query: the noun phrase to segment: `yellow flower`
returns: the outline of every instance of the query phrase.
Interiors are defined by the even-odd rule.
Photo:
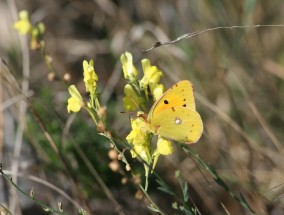
[[[147,143],[148,136],[147,138],[147,134],[145,130],[146,127],[145,122],[141,117],[137,117],[139,118],[133,119],[131,120],[131,124],[132,130],[126,138],[127,141],[131,144],[136,145],[140,145],[145,144],[146,141]],[[138,113],[141,114],[141,112]]]
[[[25,10],[19,12],[19,19],[18,21],[14,23],[14,27],[20,34],[24,35],[28,34],[32,30],[32,26],[29,20],[29,15],[27,11]]]
[[[129,79],[131,81],[135,81],[138,74],[138,72],[134,65],[133,66],[133,61],[132,54],[128,52],[125,52],[125,54],[122,54],[120,58],[121,64],[122,62],[122,66],[124,77],[125,79]]]
[[[165,87],[161,84],[157,84],[152,87],[150,87],[150,90],[152,94],[154,97],[154,99],[155,101],[159,99],[163,94],[165,90]]]
[[[148,163],[150,163],[151,159],[150,150],[150,140],[149,135],[145,130],[145,122],[142,118],[138,117],[139,118],[133,119],[131,120],[131,124],[132,130],[126,138],[126,139],[133,147],[131,151],[131,154],[133,158],[137,157],[138,156]]]
[[[161,155],[169,155],[173,153],[173,149],[172,145],[170,141],[165,139],[160,136],[158,138],[157,144],[157,148],[153,154],[153,160],[152,171],[153,171],[155,167],[160,156]]]
[[[132,158],[136,158],[138,156],[144,160],[145,161],[149,163],[150,159],[151,161],[149,149],[147,146],[143,145],[134,145],[133,149],[130,151],[132,156]]]
[[[84,80],[86,88],[86,91],[92,93],[96,90],[97,83],[98,79],[98,77],[94,69],[93,65],[93,61],[91,59],[89,63],[85,60],[83,62],[83,67],[84,73],[83,71]]]
[[[159,136],[158,138],[157,145],[157,152],[162,155],[169,155],[173,153],[173,149],[172,144],[170,141],[163,138]]]
[[[79,112],[81,108],[84,104],[83,100],[80,94],[75,86],[76,85],[71,85],[68,89],[69,92],[71,96],[68,100],[68,104],[67,107],[68,113],[73,112]]]
[[[133,88],[130,84],[126,84],[124,90],[125,97],[123,99],[124,108],[126,111],[137,110],[139,106],[143,101],[142,98],[138,97],[138,96]]]
[[[143,78],[141,79],[140,84],[142,89],[146,89],[149,85],[152,88],[154,88],[156,84],[160,81],[160,77],[161,77],[163,73],[155,66],[151,66],[151,64],[149,60],[148,59],[144,59],[140,62],[142,62],[142,66],[144,74]]]

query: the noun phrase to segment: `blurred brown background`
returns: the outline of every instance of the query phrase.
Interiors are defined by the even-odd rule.
[[[120,138],[125,138],[130,129],[128,116],[119,113],[123,110],[122,102],[124,81],[121,72],[120,55],[128,50],[133,54],[135,66],[141,71],[140,60],[148,58],[165,73],[162,82],[168,87],[176,81],[188,79],[194,84],[197,102],[197,109],[204,121],[204,134],[198,144],[190,146],[205,161],[216,169],[219,175],[237,195],[241,192],[252,208],[259,214],[283,214],[284,166],[283,146],[284,134],[284,27],[269,27],[219,30],[205,33],[193,38],[183,40],[173,45],[160,47],[148,52],[141,51],[150,47],[157,41],[166,42],[186,33],[199,31],[218,26],[284,24],[284,4],[282,0],[205,1],[195,0],[162,1],[140,0],[134,1],[118,0],[30,1],[24,1],[0,1],[0,57],[9,65],[1,64],[1,74],[0,161],[8,174],[18,172],[18,185],[27,192],[34,186],[38,198],[55,208],[58,201],[62,201],[67,214],[77,214],[76,204],[71,203],[59,193],[42,184],[32,180],[27,176],[36,176],[63,190],[75,199],[85,199],[94,214],[116,214],[116,204],[109,199],[82,160],[78,150],[71,141],[80,146],[107,186],[125,214],[155,214],[147,209],[148,202],[134,198],[137,188],[132,182],[121,184],[122,174],[111,171],[108,166],[111,161],[108,157],[109,145],[105,140],[94,133],[94,125],[86,113],[79,113],[70,126],[65,123],[71,120],[66,110],[67,90],[65,85],[58,81],[48,82],[49,70],[38,52],[30,51],[30,73],[28,78],[31,102],[52,136],[60,146],[64,154],[73,167],[72,172],[77,178],[81,194],[76,193],[72,184],[29,111],[20,111],[22,98],[16,89],[11,71],[20,84],[23,79],[23,57],[28,52],[21,44],[17,33],[12,26],[19,10],[25,9],[29,11],[32,23],[43,22],[46,27],[45,39],[47,52],[52,58],[56,69],[62,77],[66,72],[71,75],[70,84],[76,84],[80,91],[84,90],[82,79],[82,60],[94,59],[96,71],[99,77],[100,101],[108,107],[108,125],[114,133],[120,134]],[[230,194],[217,184],[206,170],[199,170],[196,164],[179,147],[175,147],[174,155],[161,158],[157,167],[158,174],[177,192],[181,192],[174,174],[175,170],[179,169],[184,179],[189,185],[190,205],[194,203],[202,214],[226,214],[226,210],[231,214],[252,214],[229,195]],[[35,205],[20,194],[13,193],[11,186],[1,179],[0,203],[17,214],[45,214],[40,207]],[[157,189],[154,176],[150,182],[149,194],[166,214],[185,214],[170,207],[175,198]],[[24,125],[22,139],[18,131],[23,119]],[[130,182],[132,176],[127,176]],[[137,161],[134,165],[141,165]]]

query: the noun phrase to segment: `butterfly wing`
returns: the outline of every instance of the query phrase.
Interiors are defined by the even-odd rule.
[[[198,112],[192,109],[185,107],[176,107],[172,109],[164,109],[160,112],[155,114],[150,124],[150,128],[152,132],[160,135],[166,138],[172,139],[176,141],[187,143],[194,143],[198,141],[203,131],[203,125],[202,120]]]
[[[166,109],[170,109],[173,107],[185,107],[194,110],[196,109],[195,104],[193,88],[191,82],[187,80],[183,80],[175,84],[164,93],[161,97],[161,98],[156,101],[152,107],[149,113],[148,117],[148,121],[150,121],[153,117]]]

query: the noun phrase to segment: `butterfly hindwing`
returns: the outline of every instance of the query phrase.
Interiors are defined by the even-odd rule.
[[[189,108],[181,107],[176,107],[173,109],[165,109],[154,116],[151,122],[151,126],[155,133],[167,138],[186,143],[194,143],[198,141],[203,131],[203,124],[200,116],[198,112]]]

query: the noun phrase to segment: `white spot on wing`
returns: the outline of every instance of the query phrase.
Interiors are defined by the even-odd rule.
[[[182,120],[178,117],[176,117],[174,122],[175,122],[176,125],[178,125],[182,123]]]

